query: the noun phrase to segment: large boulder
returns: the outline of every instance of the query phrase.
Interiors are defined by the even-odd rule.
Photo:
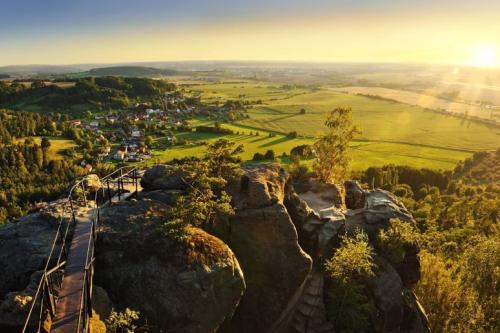
[[[158,190],[185,190],[187,186],[182,177],[182,172],[168,165],[156,165],[146,170],[140,182],[143,189],[147,191]]]
[[[0,299],[4,297],[8,292],[22,290],[29,284],[32,274],[39,270],[43,270],[55,237],[59,223],[57,216],[48,212],[38,212],[24,217],[14,223],[9,223],[0,228],[0,264],[2,268],[2,274],[0,274]]]
[[[345,204],[348,209],[359,209],[364,207],[366,196],[366,192],[362,188],[360,184],[356,181],[349,180],[344,182],[345,196]]]
[[[377,317],[374,328],[376,332],[398,332],[403,320],[404,307],[403,290],[403,284],[401,278],[393,267],[383,258],[377,256],[375,261],[377,265],[375,272],[375,276],[369,281],[369,287],[372,292],[377,310]]]
[[[370,239],[375,239],[379,230],[388,226],[391,219],[396,218],[409,223],[415,223],[412,215],[398,199],[392,193],[379,189],[365,192],[365,201],[362,208],[349,210],[346,211],[346,228],[349,233],[353,233],[356,229],[360,229],[367,233]]]
[[[172,239],[157,232],[157,226],[168,218],[169,207],[159,201],[143,200],[144,201],[125,202],[103,209],[101,213],[101,223],[99,229],[95,281],[107,291],[114,304],[121,309],[127,307],[140,311],[142,319],[159,331],[178,332],[213,332],[234,312],[245,289],[245,282],[238,261],[229,247],[219,239],[197,228],[189,227],[185,230],[187,240]]]
[[[245,275],[247,289],[233,318],[223,329],[228,332],[266,332],[278,318],[296,291],[301,285],[311,269],[312,259],[299,247],[297,232],[285,206],[283,202],[288,180],[288,176],[279,165],[275,164],[244,169],[244,174],[239,181],[229,185],[230,192],[233,198],[236,212],[228,221],[220,221],[216,228],[216,232],[229,245],[236,255]]]

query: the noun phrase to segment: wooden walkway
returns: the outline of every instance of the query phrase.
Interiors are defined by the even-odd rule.
[[[68,253],[68,257],[61,289],[57,303],[56,312],[51,328],[51,333],[73,333],[81,331],[78,327],[79,323],[80,310],[82,306],[82,300],[84,289],[83,285],[84,283],[87,255],[89,242],[92,236],[92,227],[91,218],[96,210],[89,208],[79,209],[73,237]],[[124,187],[125,191],[131,191],[114,195],[108,203],[115,203],[127,200],[135,194],[135,185],[126,184]],[[84,325],[83,321],[80,325]],[[86,309],[81,310],[86,312]]]
[[[81,303],[84,290],[83,286],[86,266],[88,247],[89,242],[92,236],[92,225],[90,216],[93,214],[94,209],[87,209],[87,211],[76,217],[77,221],[72,242],[70,248],[66,267],[64,273],[61,292],[59,293],[60,297],[57,303],[57,308],[56,315],[52,324],[51,333],[72,333],[77,332],[78,321],[80,313]]]

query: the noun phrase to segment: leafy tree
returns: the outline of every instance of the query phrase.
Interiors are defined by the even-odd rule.
[[[353,239],[344,235],[340,248],[336,250],[332,258],[326,261],[325,266],[327,277],[325,289],[325,303],[329,320],[334,324],[336,331],[345,332],[363,332],[369,329],[370,323],[370,318],[375,314],[375,307],[373,301],[366,296],[365,286],[367,279],[374,276],[375,265],[373,261],[373,252],[369,244],[367,235],[361,231],[357,231]]]
[[[398,219],[391,219],[389,227],[385,230],[381,229],[378,234],[377,244],[382,254],[393,264],[399,264],[404,260],[405,254],[405,250],[408,246],[415,245],[417,241],[416,236],[416,232],[410,223],[402,221]]]
[[[51,144],[49,140],[45,137],[43,137],[41,141],[41,146],[43,150],[48,150],[46,149],[50,148]]]
[[[239,166],[240,159],[236,155],[243,153],[243,145],[234,146],[236,144],[225,139],[219,139],[208,146],[204,158],[208,163],[209,174],[216,177],[221,177],[227,180],[237,175]]]
[[[264,155],[264,159],[269,160],[274,160],[275,158],[275,154],[273,150],[267,150],[265,154]]]
[[[331,182],[340,181],[346,176],[348,165],[348,154],[347,156],[348,145],[358,131],[356,127],[352,125],[351,107],[345,108],[337,108],[330,112],[325,122],[327,129],[327,133],[320,136],[314,145],[317,159],[313,166],[314,170],[319,178],[325,182]]]
[[[481,238],[476,245],[468,247],[461,258],[459,266],[460,268],[460,276],[463,290],[471,289],[475,291],[479,302],[482,306],[486,320],[486,331],[496,332],[500,330],[500,238],[495,237],[487,239]]]
[[[474,292],[469,289],[464,289],[459,280],[452,272],[442,258],[424,251],[421,254],[421,267],[422,275],[415,291],[427,314],[431,327],[431,332],[485,332],[483,327],[484,323],[484,316],[483,309]]]

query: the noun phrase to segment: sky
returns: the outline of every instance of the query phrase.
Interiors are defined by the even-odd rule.
[[[72,64],[159,61],[216,60],[297,61],[326,62],[413,62],[455,64],[488,67],[500,67],[500,1],[490,0],[401,0],[397,1],[381,0],[184,0],[0,0],[0,66],[20,64]]]

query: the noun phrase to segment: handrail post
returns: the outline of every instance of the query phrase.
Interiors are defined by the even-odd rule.
[[[43,273],[44,277],[45,288],[46,292],[45,293],[46,297],[46,301],[49,306],[49,310],[51,315],[55,317],[56,309],[55,301],[51,292],[50,286],[48,280],[47,275],[45,272]]]
[[[81,186],[83,194],[84,204],[86,208],[87,206],[87,200],[85,190],[84,182],[82,179],[81,184]]]
[[[111,197],[110,184],[109,177],[107,180],[107,185],[108,201],[112,202],[111,201]]]
[[[138,179],[137,168],[134,168],[134,172],[135,188],[136,196],[138,196]]]
[[[72,215],[73,223],[77,222],[76,221],[75,210],[74,211],[73,200],[71,196],[70,197],[70,207]]]

